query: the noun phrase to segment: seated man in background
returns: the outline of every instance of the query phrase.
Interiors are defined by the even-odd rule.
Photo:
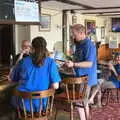
[[[120,53],[116,53],[115,56],[114,60],[114,64],[109,63],[108,65],[109,69],[111,72],[110,77],[109,75],[109,80],[111,80],[116,88],[120,88],[120,82],[119,78],[120,74]]]
[[[113,61],[114,62],[109,62],[105,63],[107,62],[101,63],[107,66],[105,67],[107,68],[106,71],[104,70],[106,72],[103,73],[104,77],[104,79],[105,79],[103,84],[102,87],[103,88],[120,88],[120,53],[115,53],[115,55]]]
[[[61,80],[56,64],[54,60],[48,56],[48,52],[46,46],[48,45],[43,37],[37,37],[33,39],[32,44],[32,51],[31,55],[22,59],[16,66],[14,70],[11,75],[11,80],[14,81],[19,82],[19,84],[17,88],[20,91],[32,92],[35,91],[41,91],[46,90],[51,87],[55,89],[58,89],[59,85],[59,83]],[[34,112],[38,112],[39,104],[39,99],[35,99],[34,101],[33,99],[33,104]],[[25,102],[25,106],[28,112],[30,111],[30,105],[29,100],[26,99]],[[46,107],[46,102],[44,99],[43,104],[43,109],[47,108]],[[23,109],[22,107],[21,109]]]
[[[14,64],[16,64],[23,58],[27,56],[29,56],[31,48],[31,44],[29,40],[23,40],[21,46],[21,52],[15,56],[14,60]]]
[[[12,72],[12,70],[13,72],[16,66],[19,62],[21,60],[25,57],[29,56],[30,54],[31,48],[31,44],[29,40],[23,40],[21,44],[21,52],[16,55],[13,60],[11,68],[8,76],[8,80],[11,81],[10,77]]]

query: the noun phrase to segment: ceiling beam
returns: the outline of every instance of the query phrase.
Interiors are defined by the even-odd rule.
[[[41,2],[50,1],[52,0],[41,0]]]
[[[104,14],[102,15],[95,15],[98,16],[120,16],[120,14]]]
[[[120,7],[120,6],[118,7],[103,7],[93,8],[89,8],[77,9],[66,9],[70,11],[71,10],[85,10],[83,11],[92,10],[101,10],[105,9],[103,10],[112,9],[119,9]]]
[[[105,11],[99,12],[101,11],[95,12],[82,12],[84,13],[80,12],[83,14],[98,14],[111,13],[120,13],[120,9],[119,11],[110,11],[106,12],[108,11],[104,12]]]

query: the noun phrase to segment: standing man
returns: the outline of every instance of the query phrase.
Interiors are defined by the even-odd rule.
[[[72,34],[75,41],[75,46],[74,61],[67,61],[66,64],[68,67],[74,67],[76,75],[76,77],[79,77],[83,75],[88,75],[88,85],[86,98],[85,102],[88,107],[89,100],[88,102],[89,99],[90,91],[92,87],[92,86],[97,85],[97,75],[96,70],[97,72],[96,57],[96,48],[92,41],[88,38],[87,39],[85,28],[84,26],[80,24],[75,24],[77,25],[73,25],[71,29],[72,30]],[[95,96],[97,92],[98,91],[94,91],[93,95],[90,97],[95,98],[92,96]],[[87,112],[87,116],[90,116],[88,115],[89,113],[89,109]]]
[[[16,64],[23,58],[27,56],[29,56],[31,48],[31,44],[29,40],[23,40],[21,46],[21,52],[15,56],[14,63],[15,64]]]

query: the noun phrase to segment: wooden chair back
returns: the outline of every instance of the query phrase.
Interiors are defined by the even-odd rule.
[[[75,78],[77,77],[70,78],[66,78],[62,80],[62,83],[65,84],[66,94],[67,98],[69,102],[76,102],[84,98],[86,93],[87,83],[88,83],[87,78],[87,76],[82,76],[84,77],[79,77]]]
[[[55,90],[53,89],[48,89],[48,90],[33,92],[23,92],[16,90],[14,92],[14,96],[16,96],[16,100],[17,106],[18,117],[23,119],[24,120],[30,120],[28,119],[32,120],[35,120],[39,118],[41,118],[45,116],[50,116],[52,115],[53,105],[54,96]],[[40,101],[39,106],[40,104],[39,108],[39,112],[36,114],[35,112],[34,114],[33,107],[32,101],[35,99],[39,99]],[[26,110],[24,99],[29,99],[30,103],[30,111],[29,116]],[[47,98],[46,111],[45,110],[43,114],[42,107],[42,100],[43,98]],[[22,106],[23,110],[21,111],[19,104],[19,97],[22,101],[22,105],[24,106]]]

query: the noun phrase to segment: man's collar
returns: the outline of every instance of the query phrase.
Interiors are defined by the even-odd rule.
[[[86,41],[87,40],[89,39],[87,38],[84,39],[76,42],[76,44],[84,44]]]

